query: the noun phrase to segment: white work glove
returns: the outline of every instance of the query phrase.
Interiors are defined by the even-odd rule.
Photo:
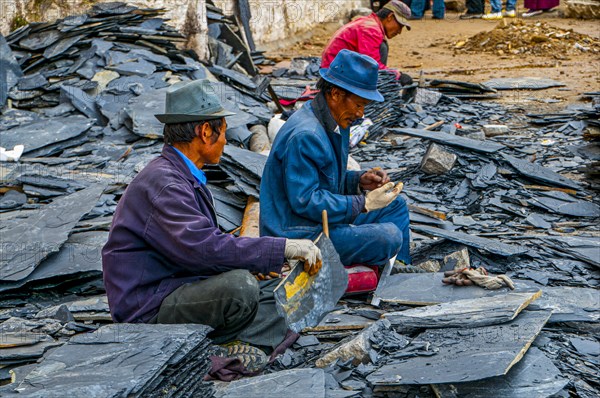
[[[365,199],[365,209],[367,212],[375,210],[384,208],[394,201],[400,193],[403,187],[403,182],[399,182],[395,187],[393,182],[389,182],[381,187],[371,191],[366,194]]]
[[[311,240],[305,239],[286,239],[286,242],[284,252],[284,256],[288,259],[299,259],[304,260],[304,271],[311,275],[311,276],[317,273],[320,269],[322,265],[322,255],[320,250]]]

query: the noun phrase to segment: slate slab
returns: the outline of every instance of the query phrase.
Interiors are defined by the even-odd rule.
[[[542,291],[523,293],[509,292],[502,295],[472,299],[457,300],[436,305],[421,307],[402,311],[385,313],[384,317],[390,321],[392,325],[404,328],[435,328],[458,327],[468,328],[492,325],[505,323],[512,320],[525,308],[531,303],[542,295]]]
[[[569,188],[578,190],[581,189],[580,185],[574,181],[559,174],[545,167],[520,159],[511,156],[506,154],[502,154],[503,158],[519,173],[534,180],[539,181],[556,186]]]
[[[182,396],[182,390],[188,390],[188,396],[211,396],[212,392],[209,386],[202,382],[202,378],[208,369],[206,354],[207,343],[206,335],[211,328],[201,325],[158,325],[136,324],[114,324],[102,327],[92,333],[86,333],[74,336],[64,345],[55,350],[33,369],[15,389],[26,396],[63,397],[67,390],[71,396],[86,397],[137,397],[158,396],[159,392],[164,389],[162,396]]]
[[[429,329],[417,336],[416,340],[428,342],[439,349],[434,357],[422,356],[407,358],[401,362],[385,364],[366,378],[373,386],[391,386],[407,384],[438,384],[475,381],[505,375],[515,364],[519,362],[550,317],[550,311],[525,311],[512,321],[504,324],[468,329],[461,328]]]
[[[493,142],[476,140],[458,136],[441,132],[432,132],[427,130],[410,128],[390,128],[385,131],[397,134],[402,134],[411,136],[430,140],[438,143],[472,150],[477,152],[490,153],[494,153],[506,147],[501,144]]]
[[[548,78],[532,77],[520,77],[518,78],[495,78],[483,83],[486,86],[498,90],[540,90],[555,87],[563,87],[567,84]]]
[[[14,332],[2,332],[2,346],[0,346],[0,365],[6,365],[33,362],[42,356],[48,349],[61,345],[63,343],[55,341],[53,338],[42,333]]]
[[[5,104],[8,97],[8,92],[17,84],[19,79],[24,75],[6,40],[3,35],[0,34],[0,108],[4,107]]]
[[[560,286],[553,287],[549,286],[543,288],[543,293],[542,297],[531,304],[530,309],[552,310],[552,315],[548,323],[567,322],[597,322],[600,318],[600,313],[598,310],[600,307],[600,294],[597,289],[591,288]]]
[[[377,305],[377,300],[409,305],[432,305],[453,302],[459,300],[472,300],[499,296],[504,297],[511,291],[508,287],[495,290],[488,290],[475,286],[464,286],[446,285],[442,283],[443,272],[435,273],[403,274],[385,275],[385,270],[374,295],[372,304]],[[532,284],[515,281],[515,293],[522,293],[540,297],[540,289]]]
[[[543,241],[562,252],[572,257],[586,262],[600,269],[600,240],[596,237],[572,236],[548,236],[542,238]]]
[[[527,248],[520,247],[503,243],[497,240],[490,239],[455,231],[449,231],[438,228],[420,225],[410,225],[411,229],[420,232],[443,238],[460,243],[502,256],[506,257],[524,254],[528,252]]]
[[[0,139],[2,146],[10,148],[20,144],[25,145],[24,154],[45,147],[49,145],[63,142],[79,136],[88,130],[95,122],[81,115],[74,115],[64,118],[44,119],[8,130],[4,131],[0,131]]]
[[[164,113],[165,109],[165,105],[167,88],[156,90],[150,90],[145,92],[137,98],[130,100],[130,104],[126,106],[125,110],[131,119],[132,123],[132,132],[140,136],[153,139],[157,139],[162,137],[164,125],[156,119],[154,115]]]
[[[80,218],[92,209],[105,188],[105,184],[96,184],[67,196],[58,198],[50,204],[30,212],[26,217],[8,220],[3,222],[2,235],[2,243],[0,247],[0,281],[16,281],[27,277],[50,253],[58,251]]]
[[[59,285],[64,282],[68,282],[75,278],[88,278],[94,275],[99,276],[102,272],[101,250],[107,240],[108,236],[107,232],[99,231],[101,232],[88,232],[75,234],[71,235],[58,252],[50,254],[45,260],[40,263],[30,275],[20,281],[0,282],[0,292],[7,292],[31,284],[44,283],[49,286],[53,285]]]
[[[215,398],[246,398],[250,397],[273,398],[288,398],[292,397],[305,398],[326,398],[325,383],[325,372],[321,369],[290,369],[266,375],[242,379],[228,383],[216,390]]]
[[[474,398],[486,398],[490,397],[501,398],[526,397],[549,397],[560,392],[570,380],[563,377],[560,371],[546,355],[536,347],[531,347],[521,361],[514,366],[505,376],[496,377],[476,382],[468,383],[440,384],[432,386],[439,398],[453,397]]]

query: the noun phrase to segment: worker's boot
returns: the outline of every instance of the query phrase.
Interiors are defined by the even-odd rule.
[[[239,341],[232,342],[217,346],[215,355],[220,357],[233,358],[238,358],[248,372],[253,373],[262,371],[268,363],[268,357],[263,351],[258,348]]]

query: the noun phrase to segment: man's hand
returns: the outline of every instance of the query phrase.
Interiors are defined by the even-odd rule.
[[[374,190],[381,187],[385,184],[391,181],[386,172],[379,167],[375,167],[367,171],[361,175],[359,183],[361,189],[366,190]]]
[[[382,187],[369,192],[365,197],[365,209],[367,212],[380,209],[385,207],[395,200],[400,193],[403,187],[403,182],[399,182],[395,187],[393,182],[389,182]]]
[[[311,240],[305,239],[286,239],[286,242],[284,252],[284,256],[289,259],[299,259],[304,260],[304,271],[310,275],[314,275],[319,271],[322,266],[322,255],[320,250]]]

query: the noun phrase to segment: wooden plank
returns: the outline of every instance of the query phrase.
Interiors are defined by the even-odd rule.
[[[542,295],[541,291],[536,292],[516,293],[511,291],[502,295],[474,299],[458,300],[452,302],[384,314],[385,319],[390,320],[391,324],[403,328],[437,328],[456,327],[471,328],[505,323],[511,321],[527,306]]]
[[[528,252],[528,248],[505,244],[497,240],[484,238],[477,236],[455,231],[444,230],[439,228],[432,227],[421,225],[410,225],[411,229],[414,230],[460,243],[502,256],[508,257],[511,256],[524,254]]]
[[[431,386],[438,398],[468,397],[473,398],[486,398],[490,397],[501,398],[526,397],[546,397],[553,396],[562,390],[569,381],[561,376],[561,372],[543,352],[533,346],[526,354],[523,359],[510,370],[506,376],[492,378],[480,381],[468,383],[440,384]]]
[[[432,351],[438,350],[435,355],[403,358],[401,362],[387,363],[366,378],[374,386],[388,386],[412,384],[436,384],[475,381],[505,375],[515,364],[519,362],[550,317],[550,311],[524,311],[512,321],[504,324],[468,329],[461,328],[429,329],[417,336],[412,342],[429,342]]]
[[[577,195],[577,191],[572,189],[560,188],[536,185],[524,185],[523,188],[531,190],[548,191],[558,191],[566,193],[572,195]]]
[[[511,290],[507,287],[496,290],[487,290],[477,286],[464,286],[446,285],[441,282],[444,277],[443,272],[436,273],[406,274],[385,275],[385,270],[374,295],[373,305],[379,301],[397,303],[407,305],[433,305],[452,302],[459,300],[470,300],[500,296],[505,296]],[[515,293],[525,293],[539,295],[541,291],[537,286],[515,281]]]
[[[403,134],[411,136],[430,140],[441,144],[448,145],[485,153],[494,153],[506,147],[498,143],[486,141],[481,141],[440,132],[431,132],[423,129],[403,128],[390,128],[386,131],[398,134]]]
[[[240,231],[240,236],[245,237],[260,237],[259,228],[259,222],[260,202],[255,198],[249,195],[242,221],[242,225]]]
[[[420,214],[425,215],[442,220],[446,220],[447,218],[446,214],[442,212],[433,210],[418,206],[410,204],[406,205],[408,206],[409,211]]]

